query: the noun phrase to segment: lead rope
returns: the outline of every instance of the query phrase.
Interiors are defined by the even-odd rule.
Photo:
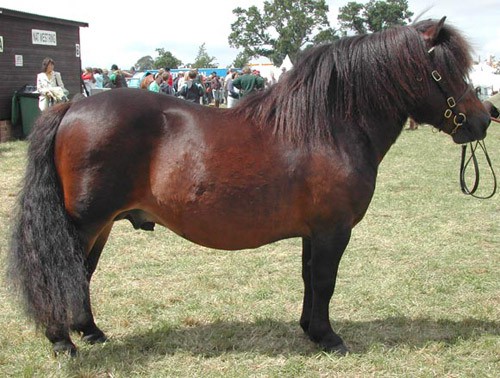
[[[462,145],[462,151],[460,167],[460,184],[461,190],[464,194],[469,195],[475,198],[482,199],[488,199],[492,197],[496,193],[497,187],[497,181],[495,173],[489,156],[485,145],[484,140],[480,141],[477,141],[474,147],[472,143],[469,143],[471,154],[471,156],[466,160],[467,148],[467,144]],[[493,180],[493,189],[490,195],[486,196],[481,196],[475,194],[479,186],[480,177],[479,170],[479,166],[478,161],[476,155],[476,150],[479,145],[485,154],[485,158],[489,166]],[[465,175],[466,175],[466,171],[471,161],[472,161],[475,175],[474,183],[471,190],[467,185]]]

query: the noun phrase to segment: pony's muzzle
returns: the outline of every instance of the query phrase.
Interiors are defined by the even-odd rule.
[[[487,133],[487,129],[490,123],[490,118],[488,114],[482,112],[477,114],[471,115],[468,117],[462,117],[462,112],[453,118],[453,129],[451,133],[454,142],[458,144],[462,144],[484,139]]]

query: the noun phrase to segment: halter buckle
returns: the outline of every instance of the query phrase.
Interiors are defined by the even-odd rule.
[[[452,116],[453,113],[451,109],[446,109],[444,113],[444,117],[448,119]]]
[[[450,108],[452,108],[456,106],[456,102],[454,98],[455,97],[450,97],[447,99],[447,103]]]
[[[433,79],[437,82],[441,81],[442,80],[442,76],[440,74],[437,70],[435,70],[431,72],[431,75]]]

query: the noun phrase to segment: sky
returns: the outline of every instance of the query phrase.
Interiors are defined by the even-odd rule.
[[[129,5],[121,1],[86,0],[82,2],[63,0],[38,1],[30,0],[0,0],[0,7],[47,16],[88,23],[89,27],[80,29],[81,58],[83,67],[94,67],[107,68],[116,63],[120,68],[128,69],[144,56],[158,57],[155,48],[163,48],[185,63],[193,63],[203,42],[208,54],[216,58],[220,68],[230,66],[239,51],[229,46],[228,37],[231,31],[230,25],[237,19],[231,10],[239,6],[247,8],[253,4],[261,8],[264,0],[191,0],[187,2],[166,0],[149,0],[145,4],[137,3]],[[451,23],[465,34],[475,49],[475,57],[484,60],[491,54],[500,60],[500,0],[480,0],[468,1],[446,0],[409,0],[409,9],[417,15],[427,10],[422,19],[447,17],[447,22]],[[335,28],[337,24],[338,9],[347,4],[348,0],[333,1],[327,0],[330,9],[329,16],[330,25]]]

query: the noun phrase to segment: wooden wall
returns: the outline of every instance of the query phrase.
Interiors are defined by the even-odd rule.
[[[65,86],[70,92],[70,97],[80,92],[81,59],[77,54],[77,49],[76,45],[80,46],[80,27],[89,26],[84,23],[41,16],[0,8],[0,36],[3,40],[3,50],[0,54],[0,120],[11,119],[11,103],[14,92],[26,84],[31,85],[36,85],[36,76],[41,70],[42,62],[45,57],[51,57],[55,62],[55,70],[60,72]],[[32,43],[32,29],[56,32],[57,46],[52,46]],[[23,66],[16,66],[16,56],[22,56]]]

